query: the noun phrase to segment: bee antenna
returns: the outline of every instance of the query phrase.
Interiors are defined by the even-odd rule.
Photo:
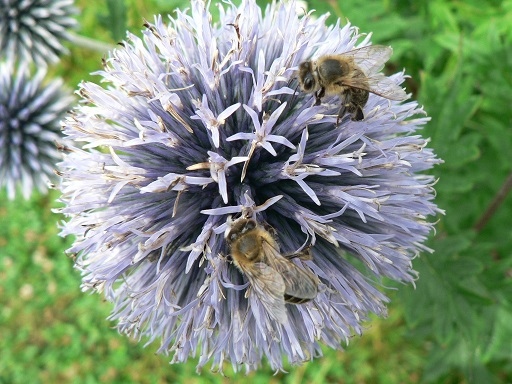
[[[294,95],[297,93],[297,90],[299,86],[299,84],[297,84],[294,90],[293,96]]]
[[[299,86],[298,82],[297,85],[296,85],[293,93],[288,103],[288,108],[291,110],[293,107],[296,101],[297,97],[297,90]],[[290,84],[293,79],[289,79],[291,80],[288,83],[288,85],[292,85]]]

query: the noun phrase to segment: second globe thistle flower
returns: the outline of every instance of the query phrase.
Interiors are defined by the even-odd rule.
[[[370,94],[362,121],[342,120],[336,128],[339,98],[325,97],[322,105],[315,105],[313,96],[295,92],[299,63],[329,53],[341,53],[370,44],[351,25],[325,27],[325,17],[296,16],[293,2],[270,5],[264,16],[253,0],[221,10],[220,22],[213,26],[204,2],[195,0],[189,13],[178,12],[167,26],[159,17],[147,27],[143,40],[130,34],[128,43],[112,53],[100,75],[113,86],[108,89],[84,82],[80,92],[89,105],[80,106],[65,123],[64,133],[78,144],[61,164],[63,213],[70,217],[61,233],[78,237],[69,252],[77,254],[77,265],[83,273],[83,288],[101,291],[116,304],[112,316],[121,332],[161,340],[160,352],[174,354],[172,362],[184,362],[191,356],[199,356],[198,369],[212,360],[213,368],[222,369],[223,362],[230,361],[236,369],[256,369],[264,356],[274,369],[283,369],[283,354],[292,365],[321,355],[320,342],[337,349],[351,334],[363,331],[360,323],[371,312],[384,315],[386,297],[368,281],[385,276],[406,283],[415,279],[410,260],[426,247],[422,244],[433,227],[426,218],[439,212],[434,203],[433,177],[419,174],[439,162],[422,137],[413,133],[428,121],[416,102],[401,103]],[[258,295],[252,293],[245,277],[231,262],[225,234],[229,217],[250,217],[273,228],[281,253],[292,253],[311,243],[312,260],[296,259],[290,261],[319,278],[317,297],[307,303],[286,305],[286,321],[274,321]],[[404,82],[403,72],[389,78],[395,85]]]
[[[62,43],[70,38],[68,29],[76,27],[76,21],[72,16],[76,11],[73,5],[74,0],[0,0],[0,56],[7,57],[10,62],[16,61],[27,62],[34,61],[38,64],[51,63],[58,61],[58,56],[66,51]]]
[[[35,75],[31,75],[26,65],[16,67],[9,63],[1,63],[0,68],[0,187],[5,187],[9,198],[14,199],[17,187],[21,186],[23,197],[28,198],[35,188],[46,193],[49,180],[53,173],[56,163],[62,158],[55,145],[61,139],[60,130],[60,121],[71,108],[73,98],[62,89],[62,81],[57,79],[44,84],[45,70],[39,70]]]

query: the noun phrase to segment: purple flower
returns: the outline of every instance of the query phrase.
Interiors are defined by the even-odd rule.
[[[15,197],[17,184],[21,184],[22,192],[25,198],[29,197],[35,187],[42,192],[46,192],[48,182],[57,161],[62,159],[55,143],[60,139],[60,121],[71,108],[72,97],[61,90],[62,80],[56,80],[44,85],[43,80],[46,71],[40,70],[32,78],[25,64],[15,69],[12,64],[4,63],[0,65],[0,188],[6,187],[10,200]]]
[[[58,56],[66,51],[62,44],[64,40],[70,40],[67,30],[76,26],[76,20],[71,17],[76,11],[73,5],[73,0],[0,0],[0,53],[10,61],[34,61],[38,64],[51,63],[58,61]]]
[[[235,370],[257,368],[265,357],[273,369],[283,369],[283,358],[295,365],[321,355],[321,343],[337,349],[351,335],[363,332],[360,324],[371,312],[385,316],[386,296],[373,286],[382,277],[412,283],[416,277],[410,261],[426,248],[423,244],[434,225],[427,218],[441,212],[434,203],[434,177],[419,173],[440,162],[426,145],[429,141],[415,133],[429,120],[415,101],[400,103],[371,94],[364,110],[365,120],[353,121],[347,116],[335,125],[340,104],[338,96],[325,97],[317,107],[314,96],[297,90],[296,70],[301,62],[329,53],[342,53],[370,43],[350,25],[325,27],[326,16],[296,15],[293,1],[268,6],[264,16],[254,0],[220,10],[220,21],[214,25],[203,1],[194,0],[189,12],[180,12],[166,24],[158,16],[141,38],[131,35],[121,49],[114,50],[100,74],[111,86],[107,89],[85,82],[79,90],[85,101],[64,124],[64,133],[77,144],[61,164],[63,213],[69,217],[61,234],[77,236],[69,252],[77,255],[77,266],[83,273],[83,289],[100,291],[115,305],[111,318],[122,333],[161,341],[159,352],[173,354],[172,362],[184,362],[191,356],[199,357],[198,370],[210,361],[213,369],[222,370],[224,362],[231,362]],[[291,260],[320,280],[317,298],[304,304],[286,304],[287,322],[275,322],[230,258],[225,236],[229,221],[242,215],[274,229],[281,252],[286,255],[311,244],[312,261],[299,258]],[[405,81],[403,72],[389,78],[398,85]]]

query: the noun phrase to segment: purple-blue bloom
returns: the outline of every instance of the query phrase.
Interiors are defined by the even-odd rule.
[[[43,68],[34,75],[31,75],[26,65],[14,66],[10,63],[1,63],[0,68],[0,188],[6,187],[9,199],[15,198],[17,186],[20,185],[23,196],[28,199],[34,188],[46,193],[49,180],[54,174],[55,164],[62,158],[56,146],[56,142],[61,139],[60,130],[60,122],[71,108],[73,98],[61,88],[63,82],[59,79],[43,83],[46,72]]]
[[[338,96],[325,97],[321,105],[315,106],[315,97],[297,90],[296,70],[301,62],[329,53],[341,53],[370,44],[370,36],[362,36],[352,25],[325,26],[326,16],[296,15],[294,1],[269,5],[264,15],[254,0],[244,0],[240,6],[220,6],[220,21],[214,25],[203,1],[193,0],[189,11],[179,12],[166,25],[160,16],[148,23],[142,39],[130,34],[122,47],[112,52],[100,74],[109,87],[83,82],[80,91],[84,101],[64,123],[64,133],[76,144],[60,165],[63,213],[68,217],[61,234],[77,236],[71,249],[83,277],[83,289],[100,291],[115,305],[111,317],[121,332],[160,343],[159,353],[171,353],[173,364],[198,356],[198,370],[208,363],[220,371],[226,361],[236,369],[256,370],[264,357],[273,369],[283,369],[284,361],[296,365],[321,355],[321,343],[337,349],[353,334],[362,334],[361,323],[371,312],[385,316],[387,297],[375,287],[383,276],[402,282],[413,282],[416,277],[410,261],[428,247],[423,244],[433,227],[428,218],[441,212],[433,202],[435,177],[419,173],[440,162],[427,146],[428,141],[416,133],[429,119],[415,101],[396,102],[371,94],[364,110],[365,120],[353,121],[347,116],[335,126],[340,103]],[[233,265],[224,236],[230,219],[244,215],[274,228],[282,254],[291,253],[310,243],[313,260],[292,259],[299,267],[310,270],[320,280],[318,297],[306,304],[286,304],[288,322],[276,323],[250,288],[246,277]],[[399,72],[390,78],[401,85],[406,75]]]
[[[76,27],[76,20],[72,17],[76,12],[72,0],[0,0],[0,48],[1,56],[6,58],[10,61],[34,61],[38,64],[52,63],[57,61],[60,54],[67,51],[62,44],[64,40],[69,40],[70,36],[67,30]]]

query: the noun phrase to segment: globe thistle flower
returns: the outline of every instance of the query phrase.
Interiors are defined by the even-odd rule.
[[[82,83],[80,92],[86,103],[64,122],[64,133],[77,144],[60,165],[63,212],[69,219],[61,234],[77,236],[70,250],[83,276],[83,289],[100,291],[115,305],[111,316],[122,333],[160,341],[159,353],[173,353],[172,362],[185,362],[190,356],[198,357],[198,370],[209,362],[218,371],[229,361],[235,370],[257,368],[264,357],[275,370],[283,369],[284,360],[296,365],[321,355],[321,343],[337,349],[351,335],[363,332],[360,323],[372,313],[385,316],[387,297],[374,286],[384,277],[411,283],[416,277],[410,260],[427,248],[423,243],[433,226],[426,218],[440,212],[434,203],[433,177],[421,173],[440,161],[417,132],[429,120],[415,101],[399,103],[371,94],[365,108],[362,122],[344,118],[335,126],[340,103],[338,96],[325,97],[318,106],[313,95],[298,91],[296,73],[300,63],[327,53],[341,53],[370,44],[370,36],[362,37],[352,25],[325,26],[326,15],[314,18],[309,14],[296,16],[294,1],[269,5],[264,15],[254,0],[220,9],[220,21],[214,25],[204,2],[193,0],[189,12],[178,12],[166,25],[160,16],[147,25],[142,39],[130,34],[122,48],[113,51],[99,75],[111,85],[107,90],[93,83]],[[285,321],[277,321],[233,262],[225,236],[232,220],[250,217],[273,233],[283,255],[308,247],[312,257],[288,260],[318,279],[318,295],[305,304],[287,304]],[[400,72],[388,78],[395,84],[402,84],[406,75]]]
[[[60,154],[56,147],[56,143],[60,138],[60,121],[71,107],[72,97],[64,92],[61,87],[63,82],[59,79],[43,84],[46,70],[39,70],[32,78],[25,64],[15,70],[12,64],[4,63],[0,65],[0,188],[6,187],[10,200],[16,196],[16,185],[21,184],[23,197],[28,198],[35,187],[42,192],[47,192],[47,184],[57,161],[61,159]]]
[[[76,26],[76,20],[71,17],[76,11],[73,5],[73,0],[0,0],[0,53],[10,61],[18,60],[23,61],[34,61],[38,64],[51,63],[56,62],[60,54],[67,52],[61,42],[71,39],[67,30]]]

